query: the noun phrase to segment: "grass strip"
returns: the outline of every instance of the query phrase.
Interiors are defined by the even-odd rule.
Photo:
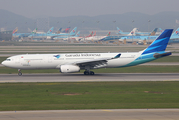
[[[156,108],[179,108],[179,82],[175,81],[175,82],[168,81],[162,82],[153,82],[148,82],[90,82],[68,83],[0,83],[0,111],[5,111],[14,110],[12,111],[21,110],[57,110],[64,109],[62,110],[75,109],[133,109]]]

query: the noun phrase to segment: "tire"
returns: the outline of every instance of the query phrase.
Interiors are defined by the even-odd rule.
[[[20,76],[23,74],[20,72],[17,74]]]
[[[88,71],[84,71],[84,75],[89,75],[89,72]]]
[[[94,72],[92,71],[90,71],[90,75],[94,75]]]

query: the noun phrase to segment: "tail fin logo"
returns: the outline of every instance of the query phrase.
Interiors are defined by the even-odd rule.
[[[18,30],[18,28],[16,28],[13,30],[13,34],[17,32]]]
[[[179,31],[176,31],[177,36],[179,33]]]

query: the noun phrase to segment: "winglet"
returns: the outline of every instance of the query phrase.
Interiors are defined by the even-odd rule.
[[[117,58],[118,58],[122,55],[120,54],[119,54],[115,56],[114,59]]]

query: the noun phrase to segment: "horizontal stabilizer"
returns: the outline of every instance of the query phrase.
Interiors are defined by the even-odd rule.
[[[171,55],[173,53],[169,52],[167,52],[162,54],[156,53],[153,55],[155,58],[158,58]]]

